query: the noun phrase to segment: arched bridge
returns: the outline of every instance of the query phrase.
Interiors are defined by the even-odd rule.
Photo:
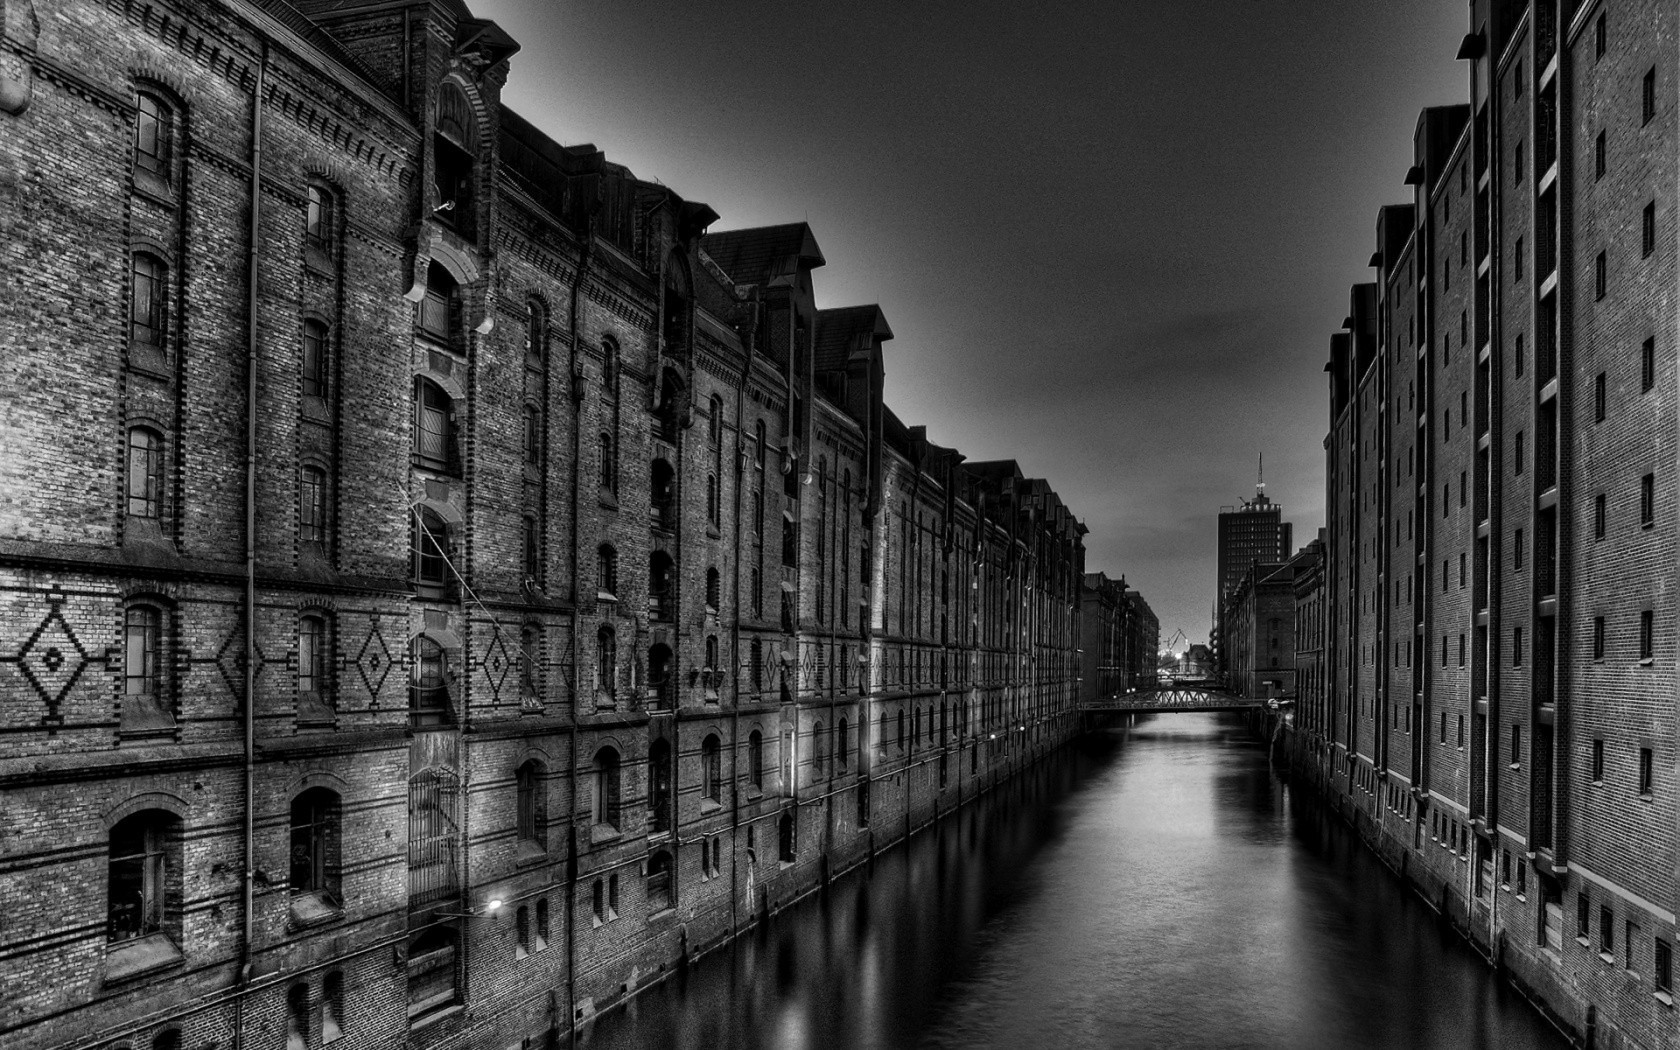
[[[1091,715],[1178,712],[1209,712],[1238,711],[1266,707],[1269,701],[1264,697],[1244,697],[1232,692],[1219,683],[1211,680],[1174,682],[1084,701],[1080,705],[1082,713]]]

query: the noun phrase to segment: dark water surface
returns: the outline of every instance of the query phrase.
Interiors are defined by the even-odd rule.
[[[873,869],[837,880],[826,898],[812,898],[598,1022],[583,1040],[590,1047],[909,1047],[1370,1048],[1560,1050],[1568,1044],[1365,851],[1346,828],[1271,776],[1264,751],[1231,715],[1174,714],[1145,719],[1104,746],[1074,749],[878,860]]]

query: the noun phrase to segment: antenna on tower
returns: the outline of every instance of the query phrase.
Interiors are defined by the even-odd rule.
[[[1257,488],[1256,486],[1257,499],[1264,496],[1263,463],[1263,453],[1259,453],[1259,466],[1257,478]]]

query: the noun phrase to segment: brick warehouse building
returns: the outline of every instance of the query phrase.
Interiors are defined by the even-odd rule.
[[[1470,104],[1426,109],[1416,125],[1411,201],[1379,211],[1373,282],[1353,288],[1345,329],[1331,337],[1325,564],[1319,610],[1329,632],[1319,656],[1328,689],[1305,695],[1297,718],[1331,790],[1387,859],[1587,1046],[1680,1046],[1673,1006],[1676,864],[1676,621],[1669,579],[1680,556],[1676,519],[1676,153],[1677,18],[1673,5],[1639,1],[1475,2],[1460,56],[1469,68]]]
[[[710,234],[714,212],[583,147],[556,145],[498,101],[517,43],[454,0],[402,4],[0,0],[0,185],[29,205],[4,219],[0,352],[7,402],[0,442],[0,897],[13,904],[0,934],[0,1043],[8,1047],[529,1046],[572,1027],[1006,777],[1073,733],[1084,529],[1050,487],[1008,462],[967,463],[883,406],[885,322],[876,306],[816,310],[812,279],[824,256],[804,224]]]

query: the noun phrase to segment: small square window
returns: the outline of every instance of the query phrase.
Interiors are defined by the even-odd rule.
[[[1514,183],[1520,185],[1524,176],[1524,144],[1519,140],[1515,145],[1514,150],[1513,161]]]

